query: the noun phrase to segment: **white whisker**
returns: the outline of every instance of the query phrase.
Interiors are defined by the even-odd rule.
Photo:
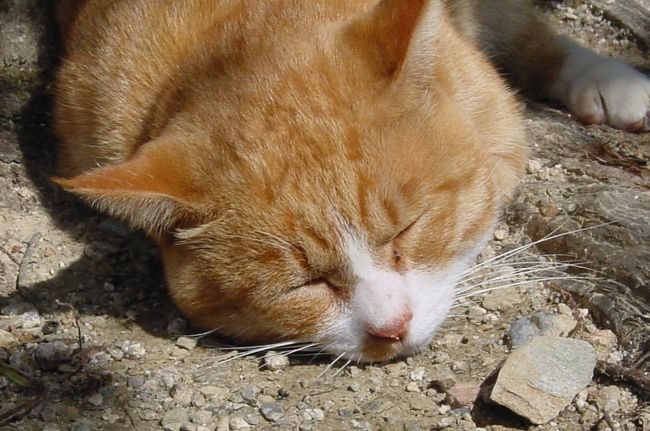
[[[601,223],[600,225],[575,230],[558,234],[553,234],[562,228],[562,226],[555,229],[550,233],[544,237],[538,240],[518,247],[514,249],[489,259],[468,269],[461,274],[461,278],[468,274],[470,274],[495,262],[500,262],[508,258],[516,255],[541,243],[562,237],[586,231],[597,229],[609,225],[613,224],[616,222]]]
[[[480,295],[491,292],[496,290],[510,288],[526,284],[537,282],[557,281],[562,280],[598,280],[597,278],[589,277],[569,276],[564,277],[551,277],[536,279],[527,280],[515,283],[507,284],[502,286],[498,286],[491,288],[484,289],[464,295],[456,297],[453,301],[457,302],[464,299]]]
[[[329,364],[326,366],[325,370],[318,375],[315,380],[316,381],[320,380],[332,367],[335,363],[339,361],[342,357],[346,355],[347,352],[343,352],[338,356]]]
[[[348,359],[346,363],[331,377],[333,378],[337,377],[340,373],[341,374],[352,361],[352,359]]]
[[[548,273],[565,274],[564,272],[558,269],[547,267],[545,266],[528,268],[494,277],[473,285],[457,290],[456,295],[471,291],[479,287],[511,280],[515,280],[527,275],[548,272]],[[572,265],[571,267],[583,269],[589,269],[589,268],[576,265]],[[534,278],[529,281],[536,281]]]
[[[236,354],[237,355],[227,357],[220,361],[216,362],[213,366],[218,366],[223,365],[236,359],[242,358],[247,356],[251,356],[258,353],[287,346],[295,345],[297,343],[294,341],[289,341],[278,343],[265,345],[257,348],[252,348],[243,352]]]

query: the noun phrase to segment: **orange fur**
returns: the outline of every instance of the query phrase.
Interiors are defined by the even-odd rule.
[[[456,23],[463,9],[481,17],[469,1],[462,10],[458,1],[449,12],[440,2],[419,0],[314,0],[190,0],[179,2],[136,0],[92,0],[81,4],[65,37],[66,54],[56,81],[55,128],[60,140],[60,176],[56,182],[109,212],[151,232],[161,246],[171,296],[195,325],[244,340],[309,339],[323,326],[322,316],[350,296],[351,277],[337,232],[342,218],[347,226],[366,235],[371,252],[383,266],[401,271],[416,267],[441,268],[472,248],[489,231],[500,209],[515,189],[526,155],[525,134],[516,100],[477,46],[480,42]],[[370,340],[364,349],[370,358],[387,359],[397,352],[392,345]]]

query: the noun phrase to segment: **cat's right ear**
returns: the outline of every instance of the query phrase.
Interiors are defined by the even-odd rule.
[[[411,76],[422,74],[427,77],[431,76],[436,54],[436,46],[440,36],[440,27],[444,13],[444,2],[440,0],[382,0],[379,4],[361,16],[346,24],[343,30],[343,36],[348,45],[355,51],[355,55],[369,60],[370,66],[389,78],[393,78],[404,74]]]
[[[193,168],[189,158],[182,153],[191,150],[175,144],[171,140],[159,139],[146,143],[131,157],[125,161],[96,168],[73,178],[53,178],[52,181],[58,184],[68,191],[80,195],[93,206],[114,216],[124,220],[134,227],[143,229],[155,236],[159,236],[167,232],[182,221],[199,217],[203,194],[195,175],[198,169]]]

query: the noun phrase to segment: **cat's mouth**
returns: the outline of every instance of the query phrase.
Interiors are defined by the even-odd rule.
[[[404,345],[402,341],[397,339],[394,340],[383,338],[368,336],[363,344],[362,353],[362,361],[367,362],[386,362],[391,360],[400,355],[400,354],[403,349]]]

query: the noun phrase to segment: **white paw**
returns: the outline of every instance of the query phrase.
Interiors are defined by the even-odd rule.
[[[555,88],[555,95],[585,124],[607,124],[619,129],[635,132],[650,131],[650,79],[630,66],[620,61],[603,57],[580,47],[572,46]]]

